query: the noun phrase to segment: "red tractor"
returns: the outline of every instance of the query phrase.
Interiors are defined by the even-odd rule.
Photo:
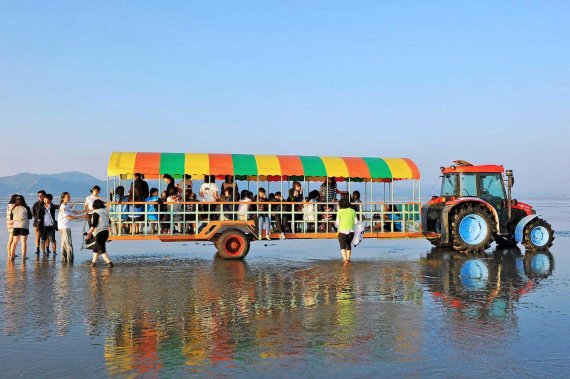
[[[442,177],[441,192],[440,196],[434,196],[422,209],[422,226],[424,234],[429,235],[428,240],[437,247],[449,247],[465,253],[483,252],[494,241],[501,247],[510,247],[521,242],[528,251],[548,250],[554,239],[554,233],[550,224],[538,217],[532,206],[512,199],[511,190],[514,184],[514,178],[511,170],[505,171],[502,165],[474,165],[465,161],[454,161],[455,165],[448,167],[441,167]]]

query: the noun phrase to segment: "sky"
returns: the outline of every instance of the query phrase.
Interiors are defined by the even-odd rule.
[[[564,1],[320,1],[0,1],[0,135],[2,139],[0,177],[21,172],[50,173],[77,170],[105,179],[108,159],[112,151],[203,152],[349,156],[410,157],[421,169],[424,187],[430,189],[439,176],[439,167],[461,158],[474,163],[502,164],[516,172],[515,192],[570,194],[570,21],[570,2]]]

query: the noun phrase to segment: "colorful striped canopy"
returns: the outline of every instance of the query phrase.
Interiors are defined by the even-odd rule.
[[[196,178],[205,175],[215,175],[219,177],[226,175],[233,175],[239,180],[253,180],[257,179],[274,181],[303,179],[308,180],[321,180],[325,177],[334,177],[341,181],[345,179],[358,180],[389,181],[398,180],[420,179],[420,173],[414,162],[406,158],[348,157],[329,157],[278,155],[224,154],[188,153],[113,152],[109,160],[108,171],[108,177],[119,176],[129,179],[135,173],[142,173],[147,178],[154,179],[168,173],[177,179],[188,173]]]

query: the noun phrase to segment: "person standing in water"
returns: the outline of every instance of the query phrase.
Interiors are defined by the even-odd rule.
[[[356,211],[350,207],[350,202],[346,197],[342,197],[339,203],[339,210],[337,211],[336,222],[341,252],[345,263],[350,262],[352,241],[354,237],[354,230],[356,222]]]
[[[92,267],[95,267],[100,254],[109,267],[113,267],[113,263],[110,258],[106,250],[106,243],[109,237],[109,231],[110,225],[109,220],[109,216],[103,201],[98,199],[93,202],[93,213],[90,214],[90,228],[87,234],[87,239],[91,239],[93,235],[95,238],[95,247],[91,264]]]
[[[69,192],[63,192],[61,195],[61,199],[58,216],[58,227],[61,237],[60,246],[62,258],[62,262],[73,262],[74,258],[71,229],[71,220],[76,219],[85,218],[82,216],[77,216],[84,213],[86,211],[74,211],[72,202],[70,204],[71,198]]]
[[[19,195],[15,200],[14,206],[11,211],[10,218],[13,222],[13,241],[11,246],[11,250],[9,255],[9,259],[14,259],[17,246],[20,239],[22,243],[21,246],[22,260],[29,259],[26,257],[27,249],[27,240],[29,233],[29,220],[32,219],[32,212],[27,205],[23,196]]]

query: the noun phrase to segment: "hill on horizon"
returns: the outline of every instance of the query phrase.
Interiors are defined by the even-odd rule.
[[[65,191],[69,192],[75,198],[88,195],[91,188],[95,185],[99,185],[104,192],[106,187],[106,182],[96,178],[91,175],[76,171],[72,171],[55,174],[44,174],[20,173],[15,175],[0,177],[0,196],[7,197],[15,193],[21,194],[28,198],[31,194],[35,200],[35,194],[42,189],[49,193],[53,194],[54,199],[58,199],[61,193]]]

